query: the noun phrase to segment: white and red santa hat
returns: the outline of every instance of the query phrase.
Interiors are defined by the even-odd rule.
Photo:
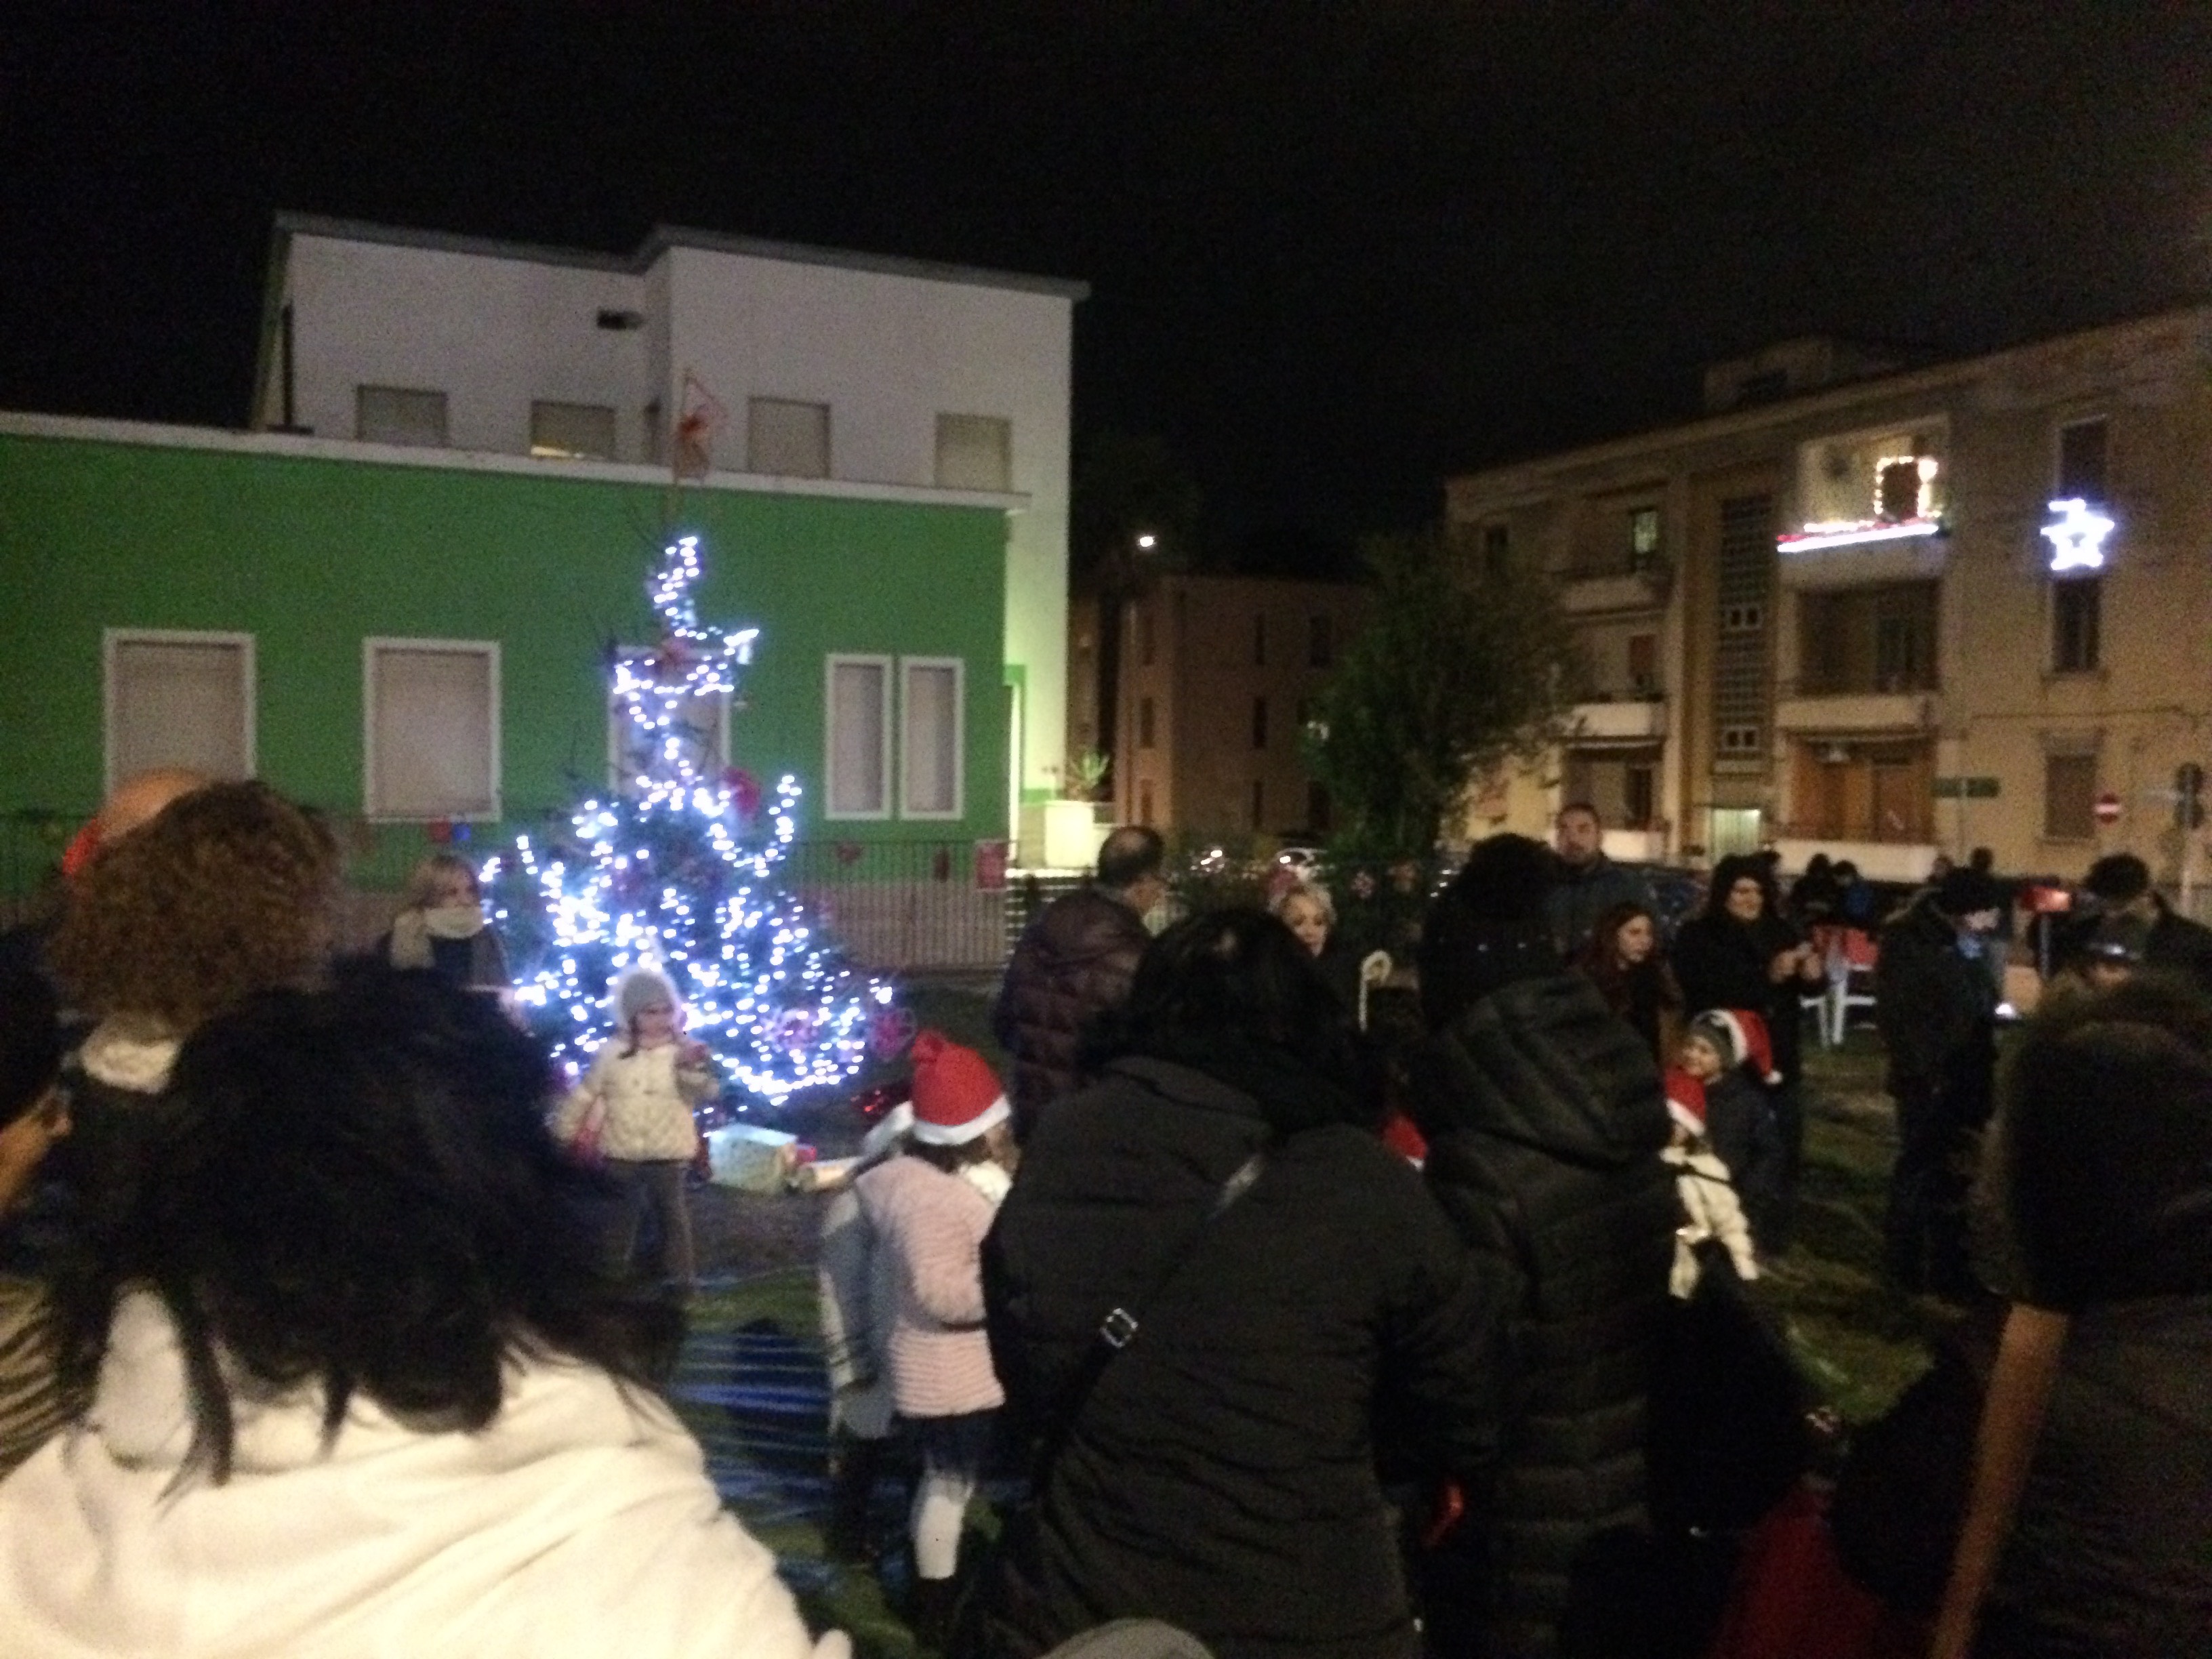
[[[1663,1079],[1668,1111],[1673,1121],[1695,1136],[1702,1136],[1705,1132],[1707,1106],[1704,1085],[1697,1079],[1678,1067],[1667,1068]]]
[[[943,1146],[963,1146],[1011,1117],[1011,1108],[997,1076],[981,1055],[933,1030],[924,1030],[915,1038],[910,1052],[914,1067],[912,1138],[921,1144]]]
[[[1747,1065],[1762,1082],[1771,1086],[1779,1085],[1784,1079],[1775,1067],[1770,1036],[1764,1018],[1752,1011],[1737,1009],[1713,1009],[1697,1015],[1692,1028],[1704,1028],[1707,1033],[1724,1037],[1729,1046],[1725,1058],[1729,1066]]]

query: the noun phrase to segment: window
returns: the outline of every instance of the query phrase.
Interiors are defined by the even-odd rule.
[[[1254,699],[1252,712],[1252,747],[1256,750],[1263,750],[1267,747],[1268,730],[1268,699],[1263,696]]]
[[[692,765],[709,773],[716,772],[728,762],[728,693],[716,693],[687,698],[678,712],[678,727],[670,737],[684,747]],[[632,718],[629,705],[618,695],[610,693],[608,748],[610,787],[622,793],[633,793],[638,780],[651,769],[654,760],[647,734]],[[618,654],[629,663],[641,664],[654,653],[649,647],[620,647]]]
[[[963,695],[964,664],[957,658],[908,657],[902,659],[901,757],[901,817],[919,819],[951,819],[963,817]]]
[[[356,438],[362,441],[414,447],[447,447],[448,441],[447,395],[443,391],[407,389],[362,385],[356,386]]]
[[[830,407],[824,404],[769,398],[754,398],[748,400],[746,465],[750,472],[773,476],[825,478],[830,475]]]
[[[1510,528],[1503,525],[1492,525],[1484,527],[1481,538],[1482,573],[1486,577],[1498,577],[1504,573],[1510,554]]]
[[[616,455],[615,413],[611,407],[538,400],[531,404],[530,453],[535,458],[614,459]]]
[[[2052,582],[2052,666],[2055,673],[2093,672],[2100,667],[2101,581],[2096,577],[2087,577]]]
[[[1661,529],[1660,509],[1656,507],[1640,507],[1629,513],[1630,571],[1636,573],[1649,571],[1657,564],[1661,549]]]
[[[1723,726],[1719,732],[1721,752],[1725,756],[1733,757],[1756,755],[1762,750],[1762,728],[1756,725]]]
[[[2089,754],[2046,755],[2044,837],[2048,840],[2087,841],[2094,839],[2096,830],[2094,812],[2098,757]]]
[[[1310,617],[1308,659],[1309,666],[1314,668],[1328,668],[1333,665],[1334,647],[1333,619],[1326,614]]]
[[[1139,698],[1138,714],[1138,744],[1139,748],[1149,749],[1155,746],[1155,715],[1154,701],[1150,696]]]
[[[255,652],[252,635],[110,629],[103,635],[106,781],[109,788],[125,779],[156,767],[185,767],[223,780],[251,777],[255,770]]]
[[[1011,422],[994,416],[939,413],[936,417],[934,480],[939,487],[1004,493],[1012,490]]]
[[[1249,784],[1249,829],[1255,831],[1261,829],[1264,820],[1264,781],[1256,779]]]
[[[1763,607],[1757,605],[1737,605],[1723,607],[1721,613],[1721,629],[1726,633],[1756,632],[1763,627]]]
[[[1634,830],[1647,830],[1656,817],[1655,767],[1648,764],[1631,764],[1624,767],[1623,785],[1624,805],[1622,817],[1623,828]]]
[[[2060,428],[2055,499],[2079,499],[2094,506],[2108,501],[2108,423],[2103,417],[2069,422]]]
[[[1148,780],[1139,781],[1138,823],[1150,828],[1154,823],[1154,800],[1152,783]]]
[[[886,655],[832,654],[828,659],[826,695],[827,786],[824,817],[832,819],[888,819],[891,815],[890,797],[892,659]]]
[[[1659,688],[1656,657],[1657,640],[1654,633],[1638,633],[1628,636],[1626,653],[1630,690],[1638,694],[1655,693]]]
[[[1265,666],[1267,663],[1267,619],[1263,612],[1255,614],[1253,627],[1253,662],[1255,666]]]
[[[496,820],[500,816],[500,647],[496,642],[422,639],[371,638],[364,641],[365,814],[374,820]]]
[[[1939,592],[1936,582],[1918,582],[1803,592],[1798,599],[1799,690],[1808,696],[1906,692],[1933,690],[1938,686],[1936,653]]]

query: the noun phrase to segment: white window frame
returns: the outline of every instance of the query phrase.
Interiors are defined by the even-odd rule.
[[[428,823],[448,817],[453,822],[498,823],[503,818],[503,789],[501,647],[499,641],[413,636],[364,636],[362,642],[362,798],[364,819],[380,823]],[[379,653],[386,649],[483,655],[489,662],[489,811],[478,813],[430,816],[386,810],[376,798],[376,700]]]
[[[102,720],[104,793],[111,793],[122,781],[115,771],[117,702],[115,678],[117,647],[134,644],[220,646],[240,648],[243,690],[241,702],[243,715],[242,749],[246,778],[258,776],[258,672],[255,635],[243,632],[122,628],[106,628],[102,635]]]
[[[953,656],[902,656],[899,660],[899,755],[898,797],[900,818],[912,821],[954,822],[965,818],[965,659]],[[906,742],[905,720],[913,671],[919,670],[951,670],[953,677],[952,719],[952,807],[947,811],[924,811],[912,805],[911,758]]]
[[[606,696],[607,774],[609,791],[619,793],[624,783],[621,769],[623,708],[621,698],[611,687]],[[731,730],[733,700],[732,693],[726,690],[715,694],[717,729],[711,755],[725,769],[731,763]],[[641,662],[653,653],[655,647],[620,645],[614,647],[617,659],[635,663]]]
[[[893,795],[901,785],[893,766],[894,731],[897,713],[897,659],[890,654],[859,653],[830,653],[825,658],[823,685],[823,821],[848,822],[885,822],[893,818]],[[884,787],[880,810],[862,811],[838,811],[835,797],[836,738],[836,678],[838,667],[848,665],[872,666],[882,670],[880,775]]]

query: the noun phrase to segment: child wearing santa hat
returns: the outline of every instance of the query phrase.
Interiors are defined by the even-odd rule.
[[[1684,1068],[1672,1068],[1665,1075],[1667,1104],[1674,1134],[1661,1157],[1677,1170],[1676,1185],[1685,1218],[1676,1231],[1676,1249],[1669,1289],[1675,1297],[1686,1299],[1695,1287],[1701,1270],[1696,1246],[1717,1239],[1726,1248],[1739,1277],[1747,1281],[1759,1277],[1753,1236],[1725,1164],[1714,1153],[1706,1137],[1707,1092],[1700,1079]]]
[[[1784,1154],[1779,1131],[1765,1090],[1752,1079],[1754,1070],[1763,1082],[1775,1080],[1770,1041],[1764,1020],[1755,1012],[1741,1010],[1707,1010],[1694,1016],[1686,1030],[1679,1055],[1680,1068],[1704,1091],[1703,1134],[1711,1149],[1726,1168],[1756,1241],[1772,1239],[1782,1199]]]
[[[916,1573],[913,1623],[926,1644],[949,1633],[962,1525],[988,1453],[1003,1393],[994,1371],[987,1335],[979,1249],[1008,1184],[1005,1167],[1012,1151],[1011,1109],[999,1080],[981,1054],[926,1030],[914,1042],[913,1121],[906,1149],[860,1176],[855,1186],[867,1226],[889,1260],[896,1293],[885,1347],[893,1405],[916,1431],[924,1463],[909,1519]]]

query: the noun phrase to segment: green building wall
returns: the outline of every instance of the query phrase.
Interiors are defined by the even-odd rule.
[[[118,628],[242,631],[256,637],[258,775],[298,799],[355,819],[362,805],[362,639],[386,635],[500,641],[502,805],[509,827],[538,821],[606,778],[606,647],[653,640],[645,576],[669,534],[699,534],[707,572],[696,598],[702,620],[762,629],[731,733],[731,758],[768,784],[789,771],[804,784],[800,836],[881,844],[1003,836],[1008,784],[1002,658],[1006,528],[999,508],[703,489],[656,485],[543,472],[384,464],[234,447],[201,448],[0,434],[0,814],[80,816],[98,802],[103,777],[103,629]],[[965,661],[964,817],[955,821],[823,822],[825,656],[833,653],[951,656]],[[355,826],[356,852],[379,866],[405,863],[421,849],[419,828]],[[477,825],[479,843],[504,832]]]

